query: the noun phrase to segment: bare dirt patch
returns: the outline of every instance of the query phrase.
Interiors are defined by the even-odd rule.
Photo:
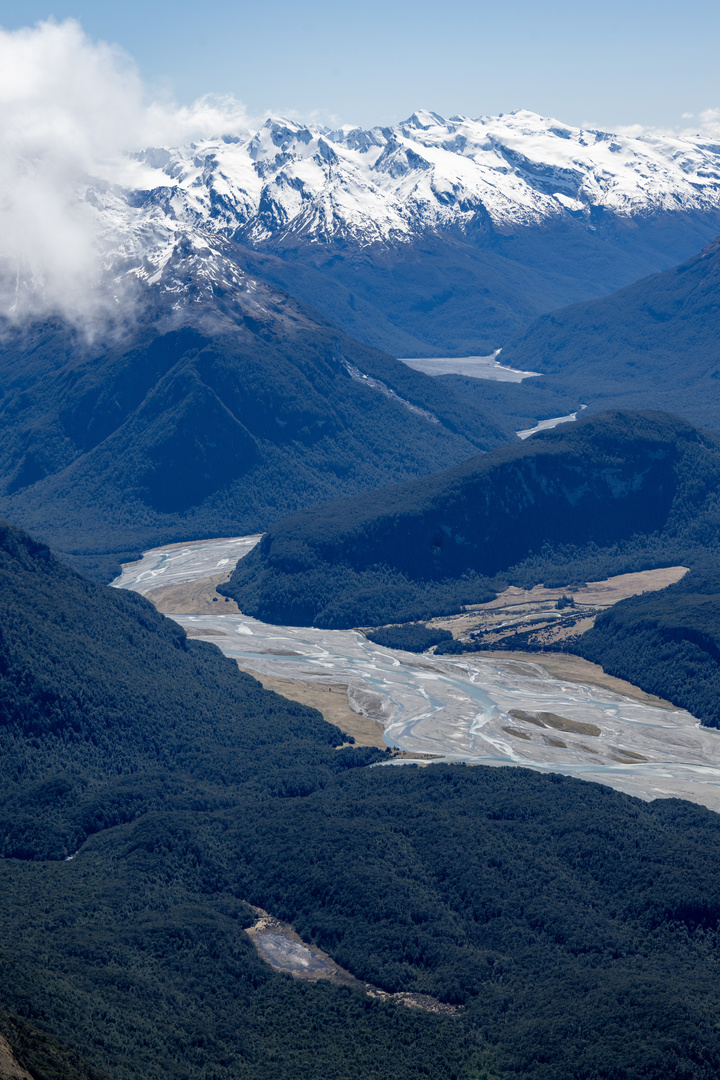
[[[247,668],[242,668],[248,673],[260,681],[265,689],[272,690],[290,699],[317,709],[327,721],[336,725],[344,732],[354,737],[356,746],[373,746],[384,750],[386,746],[382,736],[383,729],[381,724],[352,710],[348,702],[346,685],[336,684],[330,686],[262,674]]]
[[[334,962],[331,957],[318,948],[304,942],[291,925],[276,919],[260,908],[251,905],[258,918],[254,925],[246,930],[262,958],[277,970],[289,973],[295,978],[312,981],[325,980],[337,985],[351,986],[355,989],[364,990],[366,986]],[[289,961],[284,963],[281,950],[265,951],[262,946],[266,937],[277,939],[283,938],[287,944],[286,952],[291,955],[293,946],[309,954],[314,962],[306,971]]]
[[[461,1012],[460,1008],[442,1003],[430,995],[404,992],[389,993],[371,984],[360,981],[338,965],[329,955],[317,947],[304,942],[290,924],[279,921],[260,908],[250,905],[256,913],[257,919],[254,925],[246,930],[263,960],[279,971],[289,974],[294,978],[309,981],[327,981],[335,985],[343,985],[360,991],[373,998],[397,1002],[406,1006],[449,1016],[457,1016]],[[268,948],[265,939],[272,939],[273,948]],[[294,962],[294,957],[300,957],[300,963]],[[306,966],[303,970],[303,960]]]
[[[180,584],[164,586],[152,589],[148,597],[157,609],[164,614],[240,614],[237,603],[216,593],[217,586],[227,581],[231,572],[229,572]]]
[[[33,1076],[17,1062],[12,1049],[10,1045],[4,1037],[0,1035],[0,1080],[33,1080]]]

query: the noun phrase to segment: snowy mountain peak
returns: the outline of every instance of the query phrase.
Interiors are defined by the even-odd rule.
[[[146,205],[160,207],[173,218],[252,243],[351,241],[360,245],[403,242],[429,231],[467,229],[478,217],[502,232],[569,216],[592,227],[591,210],[600,207],[620,217],[720,208],[720,150],[697,139],[649,134],[641,137],[574,128],[523,109],[497,117],[445,117],[422,109],[392,128],[330,130],[283,118],[271,118],[247,140],[213,140],[187,148],[147,150],[144,160],[162,173],[162,182],[144,195]]]
[[[442,116],[434,112],[427,110],[418,110],[410,118],[400,123],[399,127],[403,129],[410,128],[425,130],[435,127],[444,125],[447,123]]]

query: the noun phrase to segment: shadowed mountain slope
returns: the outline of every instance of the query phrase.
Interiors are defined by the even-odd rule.
[[[284,295],[239,272],[221,251],[177,249],[164,269],[162,282],[141,292],[134,321],[93,341],[59,323],[6,331],[0,365],[3,387],[0,397],[0,510],[14,522],[29,528],[86,570],[111,576],[121,556],[167,540],[259,531],[280,515],[334,497],[432,471],[512,437],[511,425],[496,422],[450,388],[347,336]]]
[[[109,1080],[108,1075],[83,1061],[76,1053],[34,1026],[0,1010],[0,1080]]]
[[[91,583],[55,559],[46,547],[10,526],[0,526],[0,685],[0,791],[0,856],[16,858],[63,858],[72,854],[90,835],[119,822],[133,820],[152,808],[189,809],[197,797],[222,806],[228,787],[251,780],[260,766],[292,786],[295,765],[306,752],[309,769],[334,767],[334,746],[342,742],[342,734],[313,711],[265,691],[215,648],[188,640],[181,628],[136,594]],[[281,744],[284,738],[295,744],[290,760]]]
[[[502,360],[509,365],[544,373],[543,385],[557,388],[596,409],[610,407],[666,409],[687,417],[691,422],[720,431],[720,240],[716,240],[692,259],[673,269],[644,279],[608,297],[588,303],[578,304],[542,317],[503,349]]]
[[[239,565],[223,590],[237,600],[243,611],[268,621],[342,627],[383,623],[438,614],[486,598],[495,578],[529,585],[554,577],[591,579],[683,558],[718,542],[717,484],[720,477],[720,446],[682,420],[663,414],[617,412],[591,417],[537,435],[522,444],[503,447],[425,479],[341,501],[279,521]]]

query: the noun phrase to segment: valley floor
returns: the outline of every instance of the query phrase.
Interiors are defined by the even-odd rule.
[[[641,798],[681,797],[720,811],[720,732],[701,727],[693,716],[607,675],[595,665],[561,654],[468,654],[458,659],[386,649],[367,640],[361,632],[267,625],[243,615],[213,589],[231,573],[235,559],[252,549],[259,537],[241,537],[172,545],[147,552],[138,563],[127,565],[114,585],[142,592],[194,636],[210,641],[273,689],[316,707],[364,745],[387,745],[403,752],[392,763],[435,760],[494,765],[516,765],[562,773],[602,783]],[[576,603],[591,612],[644,588],[657,588],[683,575],[683,567],[597,582],[576,593]],[[489,619],[496,625],[530,619],[536,606],[552,621],[554,593],[516,595],[518,591],[460,618],[456,631]]]

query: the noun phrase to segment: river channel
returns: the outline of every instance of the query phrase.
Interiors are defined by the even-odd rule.
[[[561,773],[599,782],[644,799],[679,796],[720,811],[720,732],[705,729],[686,711],[651,705],[595,685],[551,677],[541,664],[469,655],[451,659],[391,650],[372,643],[359,632],[270,625],[225,609],[222,600],[197,613],[171,614],[191,635],[211,642],[249,671],[344,690],[351,708],[381,725],[386,744],[411,754],[435,756],[440,761],[501,766],[514,765]],[[169,545],[146,552],[138,562],[126,565],[114,585],[141,593],[152,600],[155,589],[216,580],[252,549],[260,537],[252,536]],[[392,764],[408,764],[406,756]]]

